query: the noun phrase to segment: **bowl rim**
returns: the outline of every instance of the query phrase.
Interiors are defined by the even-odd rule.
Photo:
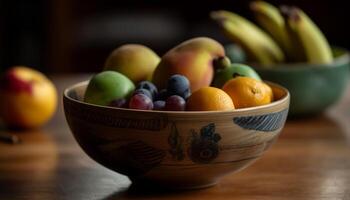
[[[263,81],[266,83],[273,86],[283,90],[286,93],[282,98],[265,105],[258,106],[246,108],[241,108],[232,110],[224,111],[168,111],[146,110],[141,110],[125,108],[119,108],[94,104],[89,103],[75,99],[69,96],[69,92],[78,87],[80,87],[88,84],[88,80],[80,82],[79,82],[72,85],[66,88],[63,93],[63,98],[76,103],[87,106],[91,106],[97,108],[101,108],[115,110],[135,112],[143,113],[166,114],[179,114],[183,115],[216,114],[234,114],[247,112],[252,111],[256,111],[274,107],[284,103],[288,100],[288,106],[289,108],[290,95],[289,91],[284,87],[278,84],[268,81]]]
[[[338,47],[333,47],[334,50],[338,50],[342,52],[341,53],[340,55],[334,58],[333,62],[326,64],[315,64],[302,62],[288,63],[278,63],[274,64],[269,67],[264,67],[258,64],[250,63],[250,66],[259,71],[289,71],[316,70],[328,70],[338,68],[350,63],[350,53],[347,49]]]

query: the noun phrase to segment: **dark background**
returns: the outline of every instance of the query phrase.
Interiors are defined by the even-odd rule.
[[[50,73],[90,72],[101,70],[104,62],[110,51],[122,44],[129,43],[140,43],[150,47],[160,55],[183,40],[196,36],[208,36],[218,40],[223,43],[228,43],[214,23],[210,21],[208,14],[211,10],[222,9],[230,10],[252,19],[248,6],[249,1],[237,0],[203,1],[170,1],[152,0],[142,1],[130,0],[126,1],[112,0],[102,1],[92,0],[0,0],[0,71],[14,65],[26,65]],[[348,20],[350,15],[346,1],[334,0],[321,1],[303,0],[285,0],[281,1],[271,0],[270,2],[276,5],[286,4],[300,7],[316,22],[327,37],[331,44],[348,48],[350,47]]]

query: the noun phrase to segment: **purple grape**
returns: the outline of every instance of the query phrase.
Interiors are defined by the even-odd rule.
[[[186,99],[190,96],[191,92],[190,87],[190,83],[188,79],[184,76],[183,75],[175,74],[168,79],[168,83],[167,87],[168,95],[178,95]]]
[[[165,101],[167,99],[168,95],[167,90],[166,89],[162,89],[159,93],[157,93],[155,100],[161,100]]]
[[[140,88],[142,89],[137,89],[134,91],[132,96],[136,95],[137,94],[143,94],[147,96],[153,100],[153,96],[151,92],[149,90],[145,89],[144,89]]]
[[[134,97],[133,95],[129,101],[129,108],[133,109],[146,110],[152,110],[153,108],[153,103],[151,99],[147,96],[143,94],[135,94]]]
[[[121,108],[125,108],[129,107],[127,105],[127,100],[122,98],[120,99],[116,99],[110,102],[109,106],[114,107]]]
[[[157,110],[164,110],[164,109],[166,102],[161,100],[156,100],[158,101],[153,102],[154,108],[152,109]]]
[[[186,106],[186,102],[181,96],[175,95],[171,95],[173,96],[168,97],[166,101],[165,108],[164,110],[173,111],[184,111]]]
[[[149,81],[142,81],[140,82],[139,82],[136,88],[137,89],[145,89],[151,92],[153,98],[155,97],[158,92],[158,90],[156,86],[152,83]]]

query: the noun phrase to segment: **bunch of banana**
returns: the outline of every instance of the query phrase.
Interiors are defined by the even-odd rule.
[[[311,19],[300,9],[295,7],[291,7],[283,6],[281,9],[282,16],[283,16],[287,26],[287,29],[290,40],[293,41],[294,47],[294,52],[296,56],[297,60],[294,60],[301,62],[305,61],[309,63],[316,64],[323,64],[332,63],[333,59],[331,48],[325,36]]]
[[[280,12],[278,8],[266,2],[262,1],[255,1],[249,4],[252,11],[258,24],[268,33],[269,33],[274,40],[280,45],[284,52],[288,61],[290,60],[294,60],[293,55],[294,57],[293,46],[291,40],[290,40],[285,21]]]
[[[271,64],[284,61],[284,55],[281,49],[273,39],[267,34],[254,24],[242,17],[234,13],[227,11],[215,11],[211,13],[211,18],[218,22],[221,27],[228,38],[234,42],[240,45],[246,52],[250,60],[252,60],[267,66],[272,66]]]
[[[314,64],[326,64],[332,62],[333,58],[330,46],[324,35],[311,19],[299,8],[283,6],[279,9],[269,3],[262,1],[255,1],[250,4],[250,8],[254,14],[257,22],[268,34],[246,19],[234,13],[227,11],[215,11],[211,13],[211,17],[218,23],[225,33],[232,41],[241,45],[243,49],[247,52],[250,60],[261,63],[264,66],[271,66],[271,64],[281,62],[306,62]]]

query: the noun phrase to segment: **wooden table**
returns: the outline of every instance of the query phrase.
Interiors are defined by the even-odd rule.
[[[350,199],[350,85],[346,94],[339,103],[331,108],[322,115],[312,118],[293,120],[288,121],[277,143],[259,160],[251,166],[239,173],[230,175],[223,179],[217,186],[201,190],[177,192],[153,190],[132,185],[127,177],[113,172],[99,165],[89,158],[80,148],[72,136],[64,118],[62,104],[60,104],[56,115],[46,126],[39,130],[23,132],[7,131],[18,136],[23,142],[15,145],[0,143],[0,200],[26,199],[35,200],[62,199],[79,200],[150,199],[237,199],[241,200],[250,199],[282,200],[287,199],[299,200],[304,199],[336,199],[343,200]],[[61,94],[64,88],[71,84],[89,78],[83,75],[77,76],[52,76]]]

